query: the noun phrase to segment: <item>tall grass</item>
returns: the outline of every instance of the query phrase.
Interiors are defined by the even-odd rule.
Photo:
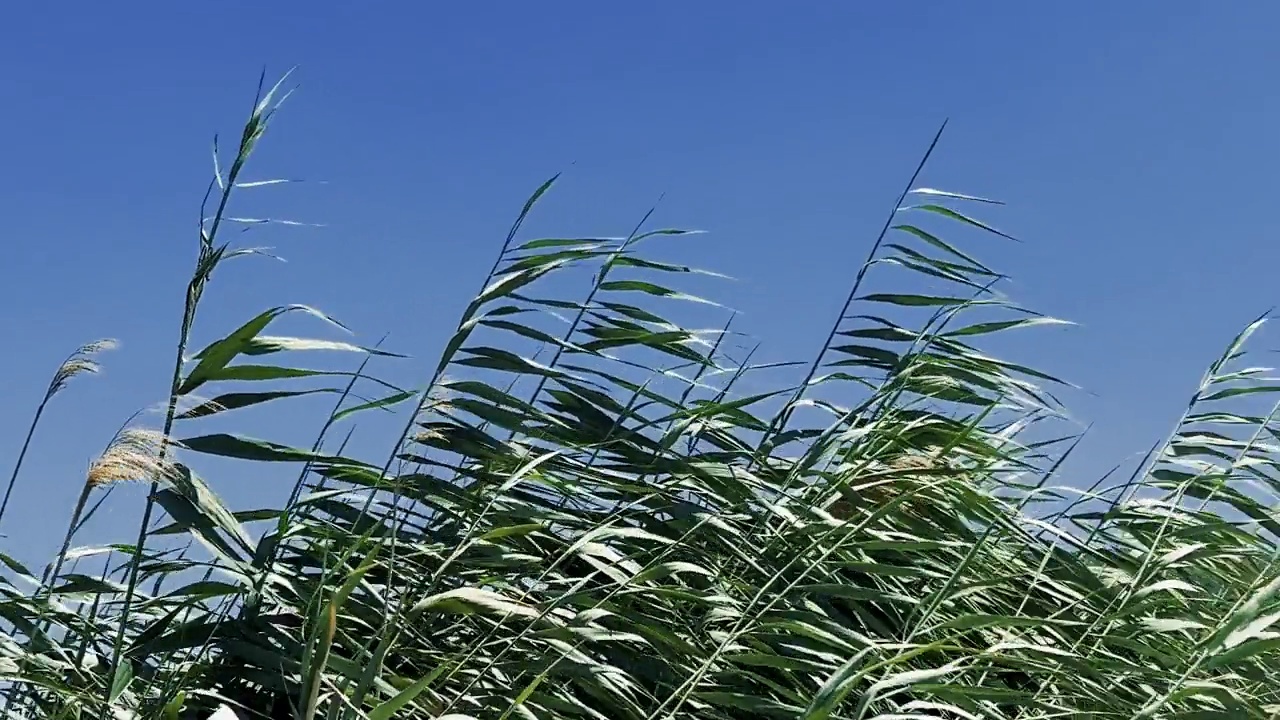
[[[91,467],[60,553],[38,574],[6,555],[0,586],[0,668],[6,713],[33,718],[204,718],[223,705],[247,717],[657,720],[665,718],[1279,718],[1280,525],[1271,500],[1277,491],[1276,380],[1246,357],[1255,321],[1212,363],[1170,436],[1128,477],[1083,488],[1057,474],[1075,444],[1050,375],[981,351],[989,336],[1061,322],[1020,307],[1000,293],[1003,276],[961,248],[966,235],[1005,235],[972,214],[998,202],[908,185],[815,358],[759,365],[724,311],[717,330],[696,329],[684,318],[718,308],[684,292],[696,270],[656,259],[647,248],[691,233],[641,224],[625,237],[526,238],[521,226],[556,180],[541,185],[521,208],[484,281],[418,389],[403,390],[373,377],[391,353],[346,342],[270,335],[272,322],[291,312],[333,322],[305,305],[269,308],[188,357],[199,308],[224,261],[249,252],[220,239],[238,194],[265,183],[239,180],[274,116],[279,89],[260,93],[231,164],[212,181],[182,308],[168,403],[158,429],[130,423]],[[340,398],[309,448],[200,428],[211,415],[241,416],[318,390]],[[280,508],[250,512],[229,509],[198,470],[211,456],[257,464],[295,489]],[[78,534],[110,488],[133,480],[150,485],[132,544],[77,546]],[[404,422],[387,455],[361,458],[348,451],[349,428],[373,411],[401,412]],[[309,353],[345,351],[359,367],[347,373],[307,368]],[[546,280],[585,266],[594,279],[577,299]]]

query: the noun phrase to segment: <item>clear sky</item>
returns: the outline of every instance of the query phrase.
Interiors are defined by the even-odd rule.
[[[268,306],[298,301],[323,307],[371,341],[391,330],[391,345],[418,358],[387,371],[403,382],[423,379],[524,197],[551,173],[568,170],[530,232],[625,234],[663,192],[655,223],[710,231],[671,255],[739,278],[716,289],[716,298],[743,312],[740,328],[763,339],[765,359],[806,359],[817,348],[892,200],[941,119],[952,123],[923,184],[1008,201],[983,217],[1026,240],[1021,246],[989,240],[971,250],[1016,279],[1007,292],[1033,308],[1081,323],[1070,331],[1032,331],[1000,346],[1007,353],[1060,374],[1092,392],[1069,397],[1078,417],[1096,424],[1071,481],[1086,484],[1101,470],[1161,438],[1179,414],[1206,364],[1244,323],[1277,303],[1276,182],[1280,5],[1265,2],[901,3],[663,2],[643,3],[216,2],[18,3],[6,8],[0,28],[0,126],[6,166],[0,176],[0,325],[9,348],[0,357],[0,464],[5,476],[51,370],[78,344],[103,335],[121,339],[102,377],[76,383],[52,407],[3,531],[3,549],[27,558],[47,558],[92,457],[129,413],[164,397],[213,133],[234,140],[263,66],[273,75],[298,64],[299,91],[286,106],[249,175],[327,181],[258,190],[246,210],[325,224],[248,236],[248,243],[274,245],[290,262],[245,261],[216,275],[197,336],[200,345]],[[264,504],[284,492],[229,473],[209,479],[238,508]],[[125,541],[141,503],[138,491],[115,500],[98,539]]]

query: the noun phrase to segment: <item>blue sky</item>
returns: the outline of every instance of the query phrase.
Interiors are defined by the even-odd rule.
[[[326,181],[258,190],[244,210],[326,224],[254,235],[249,243],[274,245],[289,263],[244,262],[217,275],[196,335],[201,345],[267,306],[301,301],[331,311],[369,342],[391,330],[393,347],[419,358],[387,370],[404,383],[423,378],[521,202],[547,175],[567,171],[529,232],[625,234],[661,194],[655,223],[710,231],[669,256],[735,276],[714,294],[743,313],[739,327],[763,339],[766,359],[805,359],[818,347],[886,211],[940,120],[952,122],[923,184],[1006,200],[983,217],[1026,240],[1020,246],[988,240],[969,248],[1016,279],[1006,290],[1027,306],[1081,323],[1077,329],[1031,333],[1000,345],[1008,354],[1058,373],[1091,391],[1070,397],[1077,416],[1096,425],[1070,481],[1082,483],[1160,438],[1179,414],[1205,366],[1244,323],[1277,303],[1274,183],[1280,98],[1273,90],[1280,52],[1273,37],[1280,9],[1268,3],[1131,2],[1121,3],[487,3],[162,3],[15,5],[0,30],[0,122],[7,166],[0,176],[0,306],[9,349],[0,359],[0,465],[7,469],[50,372],[75,345],[103,335],[121,339],[102,377],[77,383],[51,409],[3,531],[8,552],[43,559],[56,541],[90,459],[133,409],[160,401],[167,388],[181,297],[195,249],[193,230],[215,131],[234,139],[263,66],[273,75],[298,64],[298,93],[288,102],[248,175]],[[238,507],[264,504],[278,492],[230,472],[209,480]],[[140,506],[141,491],[114,500],[96,539],[124,541]]]

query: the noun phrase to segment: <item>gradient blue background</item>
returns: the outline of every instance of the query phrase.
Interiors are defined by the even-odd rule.
[[[0,122],[4,163],[0,179],[0,468],[6,474],[50,372],[76,345],[99,336],[118,337],[124,347],[104,358],[106,375],[78,382],[54,402],[4,526],[4,550],[42,561],[56,543],[89,461],[131,411],[164,399],[182,296],[194,252],[197,203],[209,176],[211,136],[235,139],[262,67],[273,76],[297,64],[299,89],[269,134],[248,178],[289,177],[328,181],[256,190],[242,211],[326,224],[250,234],[246,243],[274,245],[290,262],[241,261],[216,275],[196,337],[201,345],[269,305],[302,302],[320,306],[352,326],[367,343],[392,330],[391,345],[418,358],[386,370],[402,381],[423,380],[523,198],[548,175],[568,170],[530,232],[625,234],[663,192],[655,223],[710,231],[666,255],[735,276],[715,296],[743,313],[739,328],[763,338],[762,359],[803,359],[817,349],[882,218],[938,123],[949,115],[952,125],[922,184],[1007,200],[982,216],[1026,240],[1021,246],[989,239],[967,247],[1016,279],[1007,292],[1033,308],[1080,322],[1077,329],[1028,332],[1000,345],[1012,357],[1045,367],[1089,389],[1069,399],[1078,418],[1096,424],[1067,480],[1080,485],[1159,439],[1177,418],[1205,366],[1238,329],[1277,301],[1275,224],[1280,6],[1264,2],[768,3],[763,2],[541,3],[23,3],[6,5],[0,25]],[[209,479],[237,508],[265,504],[288,490],[224,469]],[[141,504],[141,488],[115,496],[90,540],[128,540]],[[305,442],[315,428],[275,426],[273,438]]]

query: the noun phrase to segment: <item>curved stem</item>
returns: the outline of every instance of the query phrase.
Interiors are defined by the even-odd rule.
[[[20,451],[2,500],[0,500],[0,521],[2,521],[18,478],[35,431],[49,400],[50,395],[46,395],[39,405],[31,423]]]
[[[814,359],[805,377],[792,397],[764,435],[762,444],[768,441],[771,436],[784,430],[796,405],[803,397],[819,368],[847,315],[850,307],[856,298],[867,273],[879,251],[903,202],[912,189],[940,140],[948,122],[944,120],[917,166],[910,179],[900,194],[870,250],[866,260],[860,268],[839,314],[834,322],[824,343]]]

